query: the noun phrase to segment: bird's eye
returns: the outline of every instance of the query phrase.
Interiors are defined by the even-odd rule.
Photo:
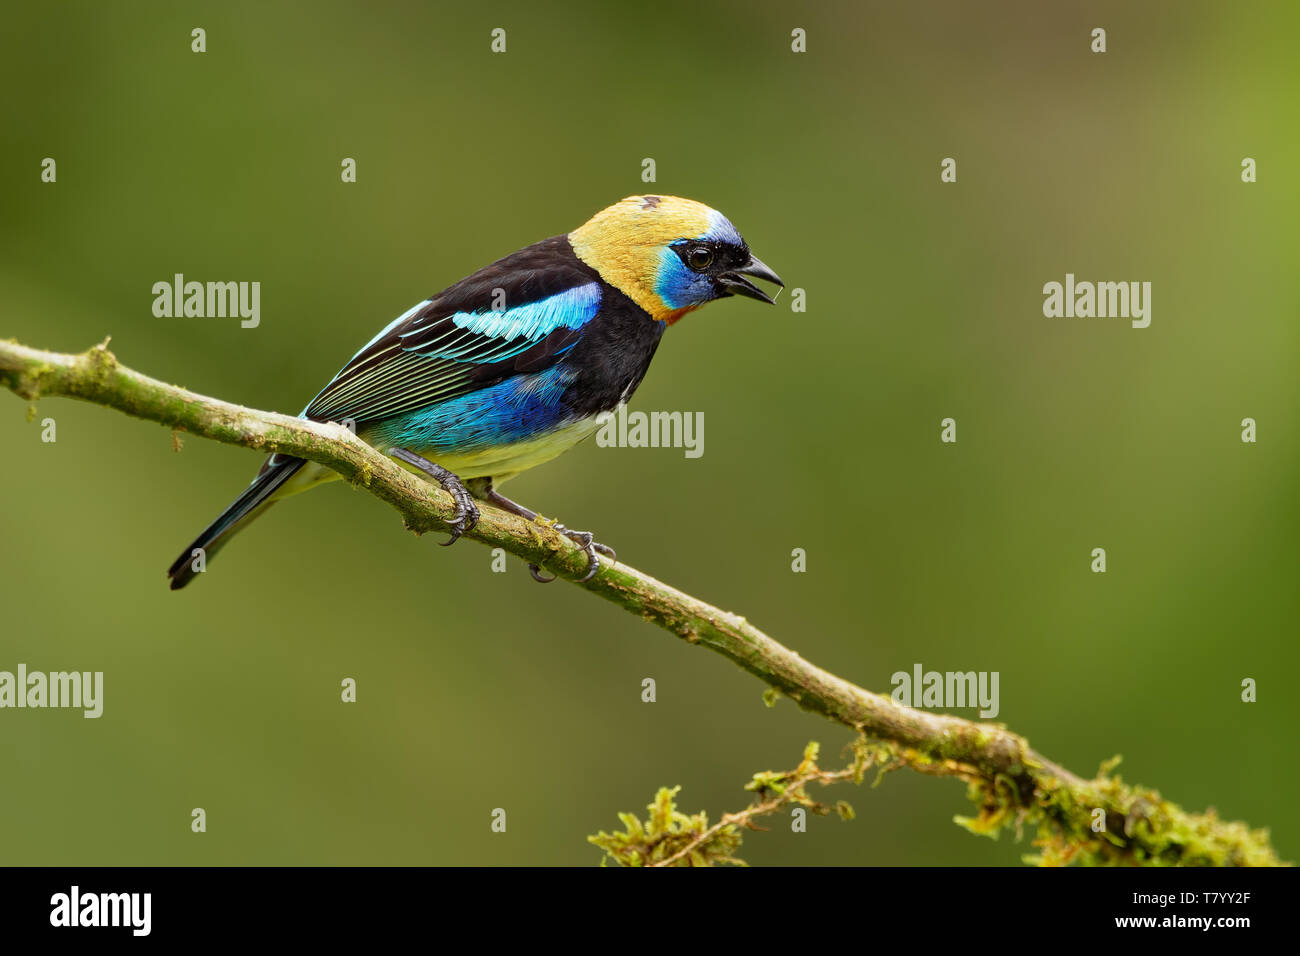
[[[714,255],[712,250],[707,247],[701,246],[697,246],[689,251],[688,256],[688,263],[692,269],[699,271],[707,268],[713,261]]]

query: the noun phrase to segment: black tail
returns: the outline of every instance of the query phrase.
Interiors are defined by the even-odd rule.
[[[168,570],[171,590],[181,589],[198,573],[194,566],[197,559],[196,550],[202,549],[203,566],[239,530],[273,503],[266,499],[305,464],[305,460],[276,455],[270,459],[247,489],[185,549]]]

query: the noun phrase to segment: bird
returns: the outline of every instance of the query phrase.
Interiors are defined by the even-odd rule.
[[[447,546],[474,527],[480,516],[477,499],[532,521],[545,519],[496,490],[508,479],[560,455],[596,431],[606,415],[628,401],[644,377],[666,329],[708,302],[737,295],[775,304],[751,278],[785,287],[778,274],[753,255],[736,227],[722,213],[696,200],[664,195],[638,195],[604,208],[575,230],[537,242],[496,261],[408,309],[371,338],[307,404],[299,418],[347,425],[363,440],[409,470],[441,485],[457,504]],[[179,555],[168,571],[171,590],[184,588],[228,541],[276,502],[341,476],[327,466],[276,452],[268,457],[249,486]],[[582,548],[588,561],[584,582],[600,571],[599,555],[616,556],[590,533],[550,523]],[[551,580],[530,563],[531,576],[544,583]]]

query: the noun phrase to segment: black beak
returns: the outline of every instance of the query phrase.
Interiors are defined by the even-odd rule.
[[[725,290],[725,295],[741,295],[771,304],[775,304],[775,300],[769,296],[744,276],[751,276],[773,283],[783,288],[784,284],[778,275],[761,261],[751,255],[747,263],[739,269],[719,274],[717,278]]]

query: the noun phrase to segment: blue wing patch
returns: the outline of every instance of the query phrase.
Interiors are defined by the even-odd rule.
[[[438,335],[431,336],[428,329],[413,329],[399,334],[402,348],[426,358],[442,358],[481,363],[500,361],[527,349],[558,329],[580,329],[594,316],[599,306],[601,295],[599,284],[591,282],[543,299],[500,311],[457,312],[447,317],[453,328],[440,330]],[[499,348],[485,347],[484,339],[499,342]]]
[[[499,312],[471,313],[458,312],[451,317],[456,325],[472,332],[499,338],[513,339],[521,336],[537,339],[559,327],[578,328],[591,319],[599,305],[601,294],[599,285],[592,281],[544,299]]]
[[[554,364],[577,343],[586,324],[598,313],[602,297],[598,282],[581,284],[544,298],[502,310],[438,312],[439,298],[424,302],[400,316],[369,342],[308,405],[302,415],[319,420],[373,421],[411,412],[490,386],[518,373],[540,371]]]

